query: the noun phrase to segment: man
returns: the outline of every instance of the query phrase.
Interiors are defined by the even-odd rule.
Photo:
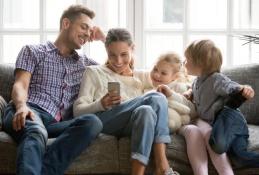
[[[3,121],[4,130],[11,135],[18,144],[17,157],[17,174],[26,175],[63,175],[65,171],[73,160],[91,143],[102,130],[102,122],[94,115],[85,115],[74,119],[64,120],[68,118],[73,118],[71,108],[72,104],[77,97],[80,85],[81,78],[85,69],[85,66],[98,64],[85,56],[78,55],[75,49],[80,49],[86,42],[96,40],[104,40],[105,36],[98,27],[93,27],[92,20],[95,14],[89,9],[80,5],[74,5],[65,10],[60,20],[60,33],[54,43],[48,42],[46,44],[25,46],[20,52],[17,58],[15,73],[15,80],[12,92],[12,101],[6,108]],[[55,141],[47,147],[47,138],[56,137]]]

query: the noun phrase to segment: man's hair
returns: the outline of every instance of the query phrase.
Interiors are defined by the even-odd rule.
[[[74,21],[76,18],[82,14],[84,14],[88,16],[88,17],[92,19],[96,16],[95,15],[94,11],[93,11],[86,7],[82,5],[78,5],[80,4],[76,5],[73,5],[69,6],[66,10],[65,9],[60,19],[60,30],[62,26],[62,21],[64,18],[68,18],[70,21]]]
[[[189,45],[185,51],[185,55],[186,59],[191,59],[194,65],[197,66],[202,69],[202,73],[205,74],[209,74],[215,72],[220,72],[221,67],[222,63],[222,55],[220,49],[216,47],[213,41],[209,40],[198,40],[194,41]]]

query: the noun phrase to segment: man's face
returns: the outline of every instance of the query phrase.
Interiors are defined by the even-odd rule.
[[[67,39],[69,43],[70,48],[73,49],[80,49],[82,45],[84,45],[89,39],[91,35],[93,26],[91,18],[84,14],[79,15],[75,20],[71,21],[69,21],[69,23],[66,29],[65,29],[67,33]]]

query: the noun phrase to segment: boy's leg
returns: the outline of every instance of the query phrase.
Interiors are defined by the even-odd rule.
[[[16,170],[16,174],[21,175],[29,174],[32,175],[39,175],[41,171],[42,166],[42,162],[44,155],[46,147],[47,138],[48,138],[47,132],[44,126],[40,117],[39,116],[40,114],[31,107],[35,115],[35,121],[26,120],[24,128],[18,132],[13,129],[12,123],[15,112],[15,107],[11,104],[9,104],[6,109],[4,114],[3,121],[3,127],[4,131],[11,135],[13,139],[17,142],[18,146],[17,151]]]
[[[65,171],[73,160],[84,150],[85,150],[88,145],[98,136],[102,129],[102,122],[93,114],[88,114],[73,119],[58,123],[51,124],[46,127],[50,137],[57,137],[55,141],[50,145],[47,148],[43,163],[42,175],[63,175]]]
[[[209,143],[211,147],[216,153],[221,154],[225,152],[228,152],[231,146],[234,139],[239,135],[243,135],[245,127],[246,127],[246,122],[241,112],[227,107],[223,107],[225,108],[218,114],[212,127],[211,136],[210,135]]]
[[[248,142],[248,135],[244,136],[241,136],[236,138],[233,142],[231,146],[231,150],[230,151],[231,155],[234,160],[234,162],[233,162],[236,166],[241,167],[245,166],[248,167],[254,167],[258,168],[259,166],[259,154],[255,152],[249,151],[247,150]]]

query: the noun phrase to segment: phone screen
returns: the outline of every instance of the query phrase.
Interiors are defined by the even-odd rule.
[[[120,95],[120,86],[119,82],[108,82],[108,92],[111,93],[118,95]]]

